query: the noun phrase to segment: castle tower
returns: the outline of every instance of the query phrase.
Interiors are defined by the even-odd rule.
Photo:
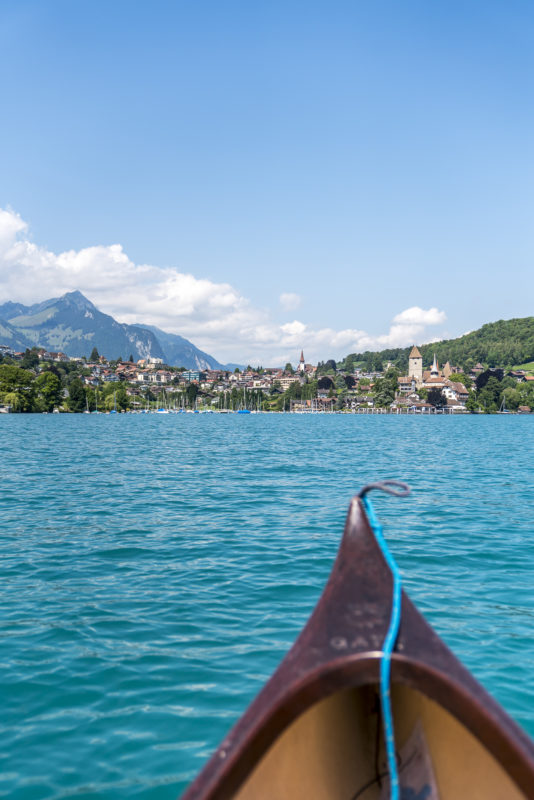
[[[423,360],[418,348],[414,345],[409,355],[408,377],[414,378],[417,385],[421,385],[423,378]]]
[[[300,374],[305,372],[305,362],[303,352],[303,350],[301,350],[301,354],[299,364],[297,370]]]
[[[439,366],[436,357],[435,353],[434,355],[433,362],[431,370],[430,377],[435,378],[440,376]]]

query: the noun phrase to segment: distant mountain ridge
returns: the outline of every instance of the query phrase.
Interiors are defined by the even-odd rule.
[[[0,306],[0,343],[19,349],[36,346],[53,351],[61,351],[70,356],[89,356],[95,346],[102,355],[111,359],[133,355],[136,360],[149,357],[160,358],[168,365],[197,369],[219,369],[223,367],[215,358],[197,348],[194,344],[179,335],[167,333],[151,325],[130,325],[118,322],[111,316],[103,313],[79,291],[72,291],[58,298],[54,298],[29,306],[9,301]]]
[[[221,368],[221,365],[210,355],[200,350],[188,340],[176,334],[167,333],[155,326],[149,325],[138,326],[153,333],[165,353],[166,363],[170,365],[194,367],[202,369],[205,368]],[[184,364],[184,358],[188,363]],[[131,326],[137,328],[137,325]],[[212,364],[217,366],[210,366]]]

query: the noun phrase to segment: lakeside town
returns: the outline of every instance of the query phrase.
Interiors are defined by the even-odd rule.
[[[534,375],[523,369],[488,368],[479,362],[467,371],[447,362],[441,367],[435,356],[431,365],[424,365],[420,350],[414,345],[409,355],[407,374],[403,375],[392,363],[364,365],[337,363],[331,360],[314,365],[305,362],[303,350],[295,368],[290,362],[283,368],[237,368],[233,371],[189,369],[165,365],[159,358],[109,360],[94,348],[90,357],[70,357],[61,352],[51,352],[37,347],[18,353],[6,345],[0,345],[0,413],[35,413],[194,412],[233,413],[284,412],[289,413],[428,414],[503,413],[530,413],[534,406]]]

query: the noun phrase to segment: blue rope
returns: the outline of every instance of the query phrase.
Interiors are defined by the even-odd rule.
[[[399,800],[399,781],[395,749],[394,729],[391,705],[390,684],[391,658],[398,634],[401,614],[401,592],[402,588],[400,572],[387,546],[383,533],[382,527],[377,517],[372,504],[367,495],[363,495],[362,500],[373,532],[393,577],[393,589],[391,614],[389,626],[383,645],[383,652],[380,664],[380,694],[384,728],[385,743],[388,767],[390,778],[390,800]]]

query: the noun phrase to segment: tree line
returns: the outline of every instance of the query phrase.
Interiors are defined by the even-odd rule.
[[[467,372],[479,363],[492,368],[499,367],[508,368],[534,360],[534,317],[526,317],[485,324],[479,329],[457,338],[419,346],[424,364],[431,364],[435,352],[440,365],[449,362]],[[355,366],[363,366],[369,371],[382,371],[383,364],[389,361],[406,374],[411,347],[386,349],[381,351],[368,351],[350,354],[344,359],[343,366],[347,371],[352,371]]]

